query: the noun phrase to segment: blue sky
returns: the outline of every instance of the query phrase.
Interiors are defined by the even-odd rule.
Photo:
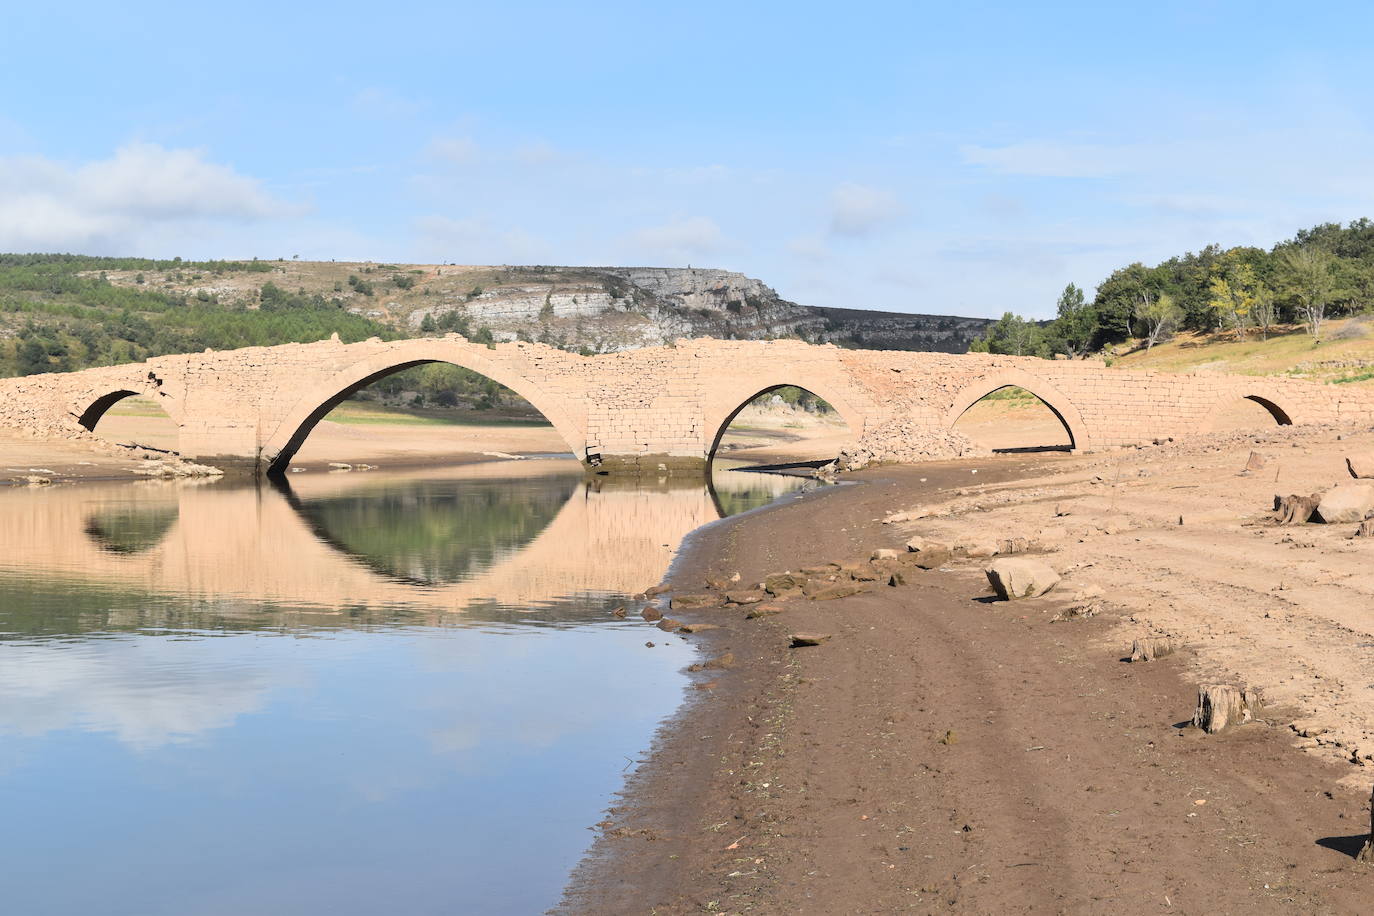
[[[375,4],[132,4],[8,8],[0,48],[0,249],[195,257],[285,257],[488,263],[690,265],[729,268],[761,278],[792,300],[821,305],[977,315],[1049,315],[1066,282],[1092,289],[1114,267],[1219,243],[1271,245],[1305,225],[1374,215],[1374,105],[1368,88],[1374,6],[1330,3],[1317,10],[1279,3],[1032,4],[1010,3]]]

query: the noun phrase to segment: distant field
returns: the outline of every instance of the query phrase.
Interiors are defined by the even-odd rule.
[[[457,411],[399,408],[353,402],[345,402],[337,407],[325,418],[332,422],[349,425],[463,426],[543,427],[551,425],[543,417],[522,417],[505,415],[495,411]]]
[[[348,425],[433,426],[468,426],[543,427],[551,425],[541,417],[512,416],[495,411],[456,411],[397,408],[354,402],[344,402],[325,417],[332,422]],[[111,407],[106,417],[167,417],[154,401],[139,397],[128,397]]]

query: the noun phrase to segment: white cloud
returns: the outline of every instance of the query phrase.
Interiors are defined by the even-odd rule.
[[[661,225],[643,228],[631,234],[629,240],[634,247],[650,255],[676,261],[719,253],[725,245],[721,228],[712,220],[700,216],[678,219]]]
[[[222,650],[222,640],[184,641],[150,639],[119,639],[84,643],[79,650],[55,650],[47,646],[22,644],[8,649],[7,665],[0,667],[0,734],[35,736],[62,729],[111,734],[122,743],[142,751],[188,741],[208,732],[231,726],[242,716],[265,707],[273,690],[304,683],[304,676],[284,657],[254,665],[218,666],[204,656]]]
[[[298,214],[301,210],[271,196],[257,180],[205,159],[202,150],[168,149],[155,144],[135,143],[120,148],[112,158],[73,166],[38,156],[0,158],[0,249],[17,250],[133,251],[148,234],[183,235],[192,227],[228,223],[250,223]]]
[[[895,195],[885,190],[846,181],[832,192],[830,231],[837,236],[862,237],[870,235],[892,222],[902,214],[903,209]]]
[[[1047,141],[1026,141],[999,147],[990,147],[971,145],[961,147],[960,151],[966,163],[985,167],[999,174],[1041,177],[1089,178],[1112,177],[1137,168],[1149,153],[1141,146],[1114,146]]]
[[[437,138],[430,143],[426,151],[427,155],[454,164],[464,164],[474,161],[477,157],[479,150],[478,144],[469,137],[452,137],[448,138]]]

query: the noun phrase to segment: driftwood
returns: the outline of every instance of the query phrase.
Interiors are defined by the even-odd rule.
[[[1132,645],[1130,658],[1130,662],[1150,661],[1173,653],[1177,648],[1173,640],[1167,637],[1147,637],[1134,640]]]
[[[1192,721],[1194,725],[1210,734],[1214,734],[1228,727],[1251,721],[1261,704],[1259,691],[1252,688],[1242,688],[1229,685],[1199,685],[1198,704]]]
[[[1306,496],[1294,495],[1276,497],[1275,509],[1280,525],[1293,525],[1307,523],[1312,517],[1320,502],[1320,496],[1316,494]]]
[[[1371,794],[1371,824],[1370,837],[1358,855],[1357,860],[1364,863],[1374,864],[1374,791]]]

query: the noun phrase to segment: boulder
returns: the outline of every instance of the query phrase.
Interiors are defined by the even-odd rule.
[[[670,608],[675,609],[712,608],[721,606],[724,602],[724,596],[718,593],[699,593],[697,594],[682,594],[676,595],[671,599]]]
[[[645,589],[643,594],[647,597],[654,597],[658,595],[668,593],[673,590],[671,586],[663,585],[656,585]]]
[[[763,587],[767,592],[776,595],[784,591],[805,587],[809,577],[790,573],[768,575],[763,582]]]
[[[811,633],[809,634],[799,633],[789,635],[790,644],[792,648],[809,647],[818,646],[832,638],[832,634],[821,634]]]
[[[655,624],[658,628],[667,632],[671,632],[682,626],[682,622],[678,620],[668,617],[664,617]]]
[[[1314,494],[1306,496],[1295,494],[1284,496],[1276,494],[1274,500],[1274,509],[1279,525],[1294,525],[1307,523],[1313,516],[1321,499],[1320,495]],[[1180,525],[1184,520],[1180,516]]]
[[[832,575],[838,572],[841,568],[840,564],[832,563],[826,563],[814,566],[802,567],[800,571],[803,575],[810,576],[821,576]]]
[[[1232,726],[1251,721],[1261,704],[1260,694],[1257,689],[1237,687],[1230,685],[1200,685],[1198,695],[1198,704],[1191,723],[1211,735]]]
[[[1014,537],[999,541],[997,551],[998,555],[1008,555],[1024,553],[1031,549],[1030,541],[1024,537]]]
[[[864,592],[868,589],[867,585],[859,582],[852,581],[810,585],[803,591],[807,598],[814,600],[832,600],[846,597]]]
[[[907,542],[907,555],[901,558],[903,562],[925,569],[934,569],[948,564],[952,556],[950,548],[945,544],[921,538],[914,538]]]
[[[906,584],[906,579],[901,571],[893,571],[890,576],[887,584],[892,587],[898,587]]]
[[[1351,476],[1358,479],[1367,479],[1374,478],[1374,454],[1346,456],[1346,462],[1347,468]]]
[[[745,615],[745,619],[758,619],[775,615],[783,612],[784,608],[781,605],[773,603],[760,604],[753,605]]]
[[[1177,648],[1173,640],[1167,637],[1145,637],[1134,640],[1131,648],[1130,659],[1132,663],[1142,661],[1150,661],[1173,653]]]
[[[1374,485],[1367,484],[1343,483],[1332,488],[1322,495],[1316,511],[1321,520],[1327,524],[1359,522],[1363,520],[1367,512],[1374,507]]]
[[[688,671],[695,672],[707,670],[725,670],[733,667],[736,662],[735,656],[731,652],[727,652],[722,655],[702,663],[696,663],[688,666]]]
[[[758,603],[762,601],[767,597],[767,593],[761,590],[750,590],[746,591],[729,591],[725,593],[725,598],[728,603],[734,605],[746,605]]]
[[[995,542],[989,541],[981,541],[962,545],[961,550],[966,557],[973,558],[986,558],[995,556],[998,551],[998,546]]]
[[[1049,565],[1037,560],[1022,558],[997,559],[985,570],[987,577],[998,596],[1004,600],[1039,597],[1053,588],[1061,578]]]
[[[645,621],[652,622],[660,620],[663,616],[660,610],[652,605],[644,607],[641,612],[641,616]]]
[[[678,628],[677,633],[693,634],[715,629],[719,629],[719,625],[708,623],[692,623],[688,624],[684,624]]]
[[[873,551],[870,559],[874,561],[898,559],[899,551],[888,548],[880,548]]]

